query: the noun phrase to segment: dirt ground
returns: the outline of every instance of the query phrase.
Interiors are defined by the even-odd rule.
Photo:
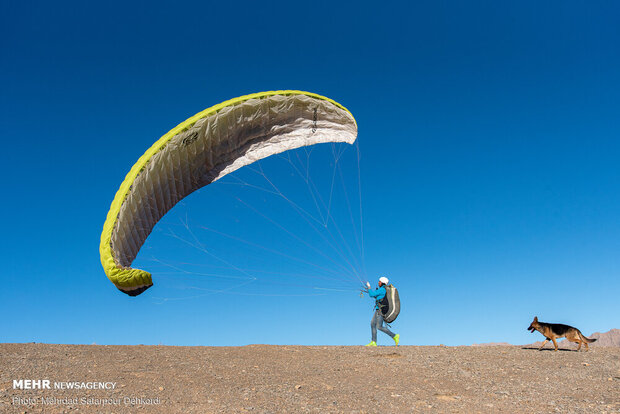
[[[595,348],[587,352],[538,350],[516,346],[463,347],[413,346],[371,348],[344,346],[276,346],[254,345],[238,347],[105,346],[91,345],[0,344],[0,412],[53,413],[91,412],[112,413],[139,412],[168,413],[419,413],[431,412],[582,413],[620,413],[620,348]],[[28,380],[50,380],[49,389],[16,389],[13,381]],[[76,385],[85,389],[56,389]],[[38,384],[21,381],[24,388]]]

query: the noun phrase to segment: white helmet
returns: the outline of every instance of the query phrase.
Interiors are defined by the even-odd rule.
[[[379,283],[380,282],[386,285],[390,282],[389,281],[387,277],[382,277],[379,279]]]

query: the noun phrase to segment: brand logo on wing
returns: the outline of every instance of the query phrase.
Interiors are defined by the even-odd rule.
[[[186,136],[187,137],[183,138],[182,143],[184,146],[187,146],[191,144],[197,140],[199,135],[198,136],[198,132],[194,131]]]
[[[314,108],[313,113],[313,120],[312,129],[312,133],[315,133],[317,130],[318,108]]]

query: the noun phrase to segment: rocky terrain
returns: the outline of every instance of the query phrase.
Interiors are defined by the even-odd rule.
[[[91,412],[106,413],[144,412],[163,413],[412,413],[428,412],[515,413],[620,413],[620,347],[597,347],[587,352],[536,350],[526,346],[447,347],[443,346],[362,347],[338,346],[279,346],[253,345],[241,347],[104,346],[92,345],[0,344],[0,412],[55,413]],[[45,380],[49,381],[49,389],[45,388]]]

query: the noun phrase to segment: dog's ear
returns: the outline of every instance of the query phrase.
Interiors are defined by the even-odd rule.
[[[534,318],[535,323],[536,322],[538,322],[538,319],[536,315]]]

